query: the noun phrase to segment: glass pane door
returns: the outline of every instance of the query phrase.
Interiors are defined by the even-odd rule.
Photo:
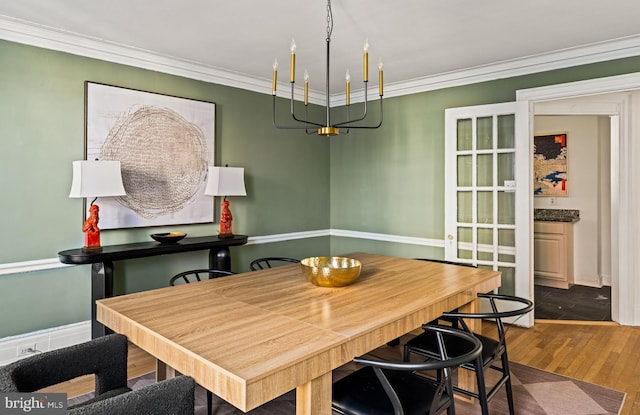
[[[528,253],[530,243],[516,238],[517,232],[529,233],[527,211],[529,196],[526,192],[527,186],[517,190],[516,181],[521,181],[527,175],[517,174],[516,131],[516,103],[508,103],[473,107],[448,109],[445,116],[446,132],[445,156],[446,160],[445,185],[446,206],[445,211],[445,256],[447,260],[472,264],[477,266],[502,272],[502,283],[499,293],[530,297],[528,290],[520,289],[528,279]],[[525,268],[518,276],[517,269],[522,263]],[[526,170],[529,164],[525,163],[521,168]],[[517,226],[525,227],[521,231]],[[524,208],[519,213],[519,206]],[[519,284],[518,278],[524,281]]]

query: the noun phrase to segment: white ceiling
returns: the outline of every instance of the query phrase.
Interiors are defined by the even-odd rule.
[[[455,79],[470,73],[484,73],[499,78],[498,68],[527,72],[539,68],[560,67],[583,62],[640,54],[640,0],[544,0],[528,1],[506,0],[408,0],[394,1],[372,0],[332,0],[334,25],[331,46],[331,94],[344,90],[344,72],[350,68],[353,91],[360,88],[362,76],[362,49],[366,38],[370,45],[370,85],[377,88],[377,64],[379,55],[384,61],[386,92],[394,88],[428,79]],[[297,44],[297,81],[301,82],[305,68],[311,73],[310,85],[315,94],[325,95],[326,0],[227,1],[201,0],[0,0],[0,38],[88,55],[102,52],[106,59],[127,62],[127,57],[135,56],[139,65],[163,65],[168,73],[178,66],[200,73],[212,72],[223,78],[241,79],[266,93],[270,92],[273,60],[277,58],[280,64],[280,89],[288,88],[290,42],[293,37]]]

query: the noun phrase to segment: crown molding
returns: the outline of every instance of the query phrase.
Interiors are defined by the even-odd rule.
[[[255,78],[195,62],[157,54],[141,49],[134,48],[115,43],[24,22],[4,16],[0,16],[0,39],[72,54],[131,66],[208,82],[264,93],[271,93],[271,80]]]
[[[636,56],[640,56],[640,35],[636,35],[604,42],[532,56],[435,75],[409,80],[403,82],[385,85],[385,97],[393,97],[495,80],[589,64]],[[335,97],[331,102],[332,105],[344,105],[345,99],[344,95]],[[351,101],[363,100],[363,91],[352,92]]]
[[[266,94],[272,94],[271,79],[253,77],[200,63],[157,54],[147,51],[51,28],[32,24],[0,15],[0,39],[136,67]],[[393,97],[482,82],[622,58],[640,55],[640,35],[637,35],[589,45],[573,48],[445,73],[385,85],[385,97]],[[323,94],[316,91],[310,91],[309,101],[318,105],[326,105],[326,98]],[[289,84],[279,83],[276,96],[290,99]],[[345,95],[341,93],[330,96],[330,106],[345,105]],[[362,102],[364,98],[364,90],[352,90],[351,102]],[[295,93],[294,98],[302,101],[302,93]]]

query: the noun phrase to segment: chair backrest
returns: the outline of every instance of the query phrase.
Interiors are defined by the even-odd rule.
[[[68,410],[68,415],[102,415],[125,414],[148,415],[164,414],[179,415],[193,415],[195,408],[194,396],[196,384],[193,378],[186,376],[177,376],[135,390],[73,408]]]
[[[471,331],[463,319],[487,319],[494,320],[497,326],[499,341],[503,346],[505,342],[505,334],[504,325],[502,319],[504,318],[521,316],[533,310],[534,306],[533,301],[525,298],[508,295],[495,294],[489,293],[485,294],[479,293],[477,297],[488,299],[489,303],[491,307],[491,311],[470,313],[458,312],[449,312],[443,313],[442,317],[446,319],[454,318],[459,321],[466,331]],[[499,304],[503,305],[500,308]]]
[[[293,258],[281,257],[263,257],[265,258],[254,259],[250,264],[250,269],[253,271],[270,268],[281,265],[285,265],[291,263],[298,263],[301,261]]]
[[[0,367],[0,393],[21,392],[27,393],[33,392],[87,375],[94,375],[95,381],[94,397],[69,408],[68,413],[72,415],[98,415],[127,414],[148,415],[162,413],[185,415],[194,413],[194,400],[195,382],[192,377],[180,376],[140,388],[134,391],[127,387],[127,367],[128,341],[126,336],[119,334],[110,334],[78,344],[37,354]]]
[[[477,268],[477,266],[469,263],[456,262],[452,261],[436,259],[418,258],[413,258],[416,260],[433,262],[447,264],[452,265],[456,265],[470,267]]]
[[[421,327],[426,331],[433,331],[438,341],[440,360],[430,360],[418,362],[394,361],[384,361],[358,357],[354,359],[355,363],[371,366],[397,413],[404,413],[397,393],[392,386],[384,371],[403,371],[407,372],[422,371],[438,371],[443,374],[436,379],[438,386],[436,395],[440,396],[444,391],[451,391],[451,370],[471,361],[478,359],[482,352],[482,345],[479,339],[470,333],[450,327],[426,324]],[[455,349],[465,351],[458,355],[452,355],[447,349],[443,335],[456,337],[463,346]],[[430,413],[434,411],[436,405],[440,404],[440,399],[434,399]]]
[[[36,354],[9,364],[0,368],[0,392],[33,392],[48,386],[54,385],[86,375],[95,375],[96,395],[100,395],[110,391],[126,388],[127,384],[127,360],[128,346],[126,336],[118,334],[111,334],[82,343],[54,350]]]
[[[454,368],[471,361],[477,358],[482,351],[482,344],[475,336],[467,332],[457,329],[451,327],[426,324],[421,327],[426,331],[433,331],[437,336],[441,360],[431,360],[416,362],[378,360],[360,357],[354,358],[354,362],[389,370],[408,371],[427,371],[448,368]],[[454,336],[462,342],[467,343],[467,347],[457,347],[456,350],[465,350],[464,354],[456,355],[452,355],[447,349],[444,340],[443,334]]]
[[[211,279],[235,274],[234,272],[221,270],[211,269],[196,269],[179,273],[172,277],[169,282],[171,286],[201,281],[204,279]]]

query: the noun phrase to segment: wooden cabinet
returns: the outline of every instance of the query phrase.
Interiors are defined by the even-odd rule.
[[[568,289],[574,282],[573,267],[573,223],[569,222],[558,222],[534,221],[534,270],[535,284],[559,288]]]

